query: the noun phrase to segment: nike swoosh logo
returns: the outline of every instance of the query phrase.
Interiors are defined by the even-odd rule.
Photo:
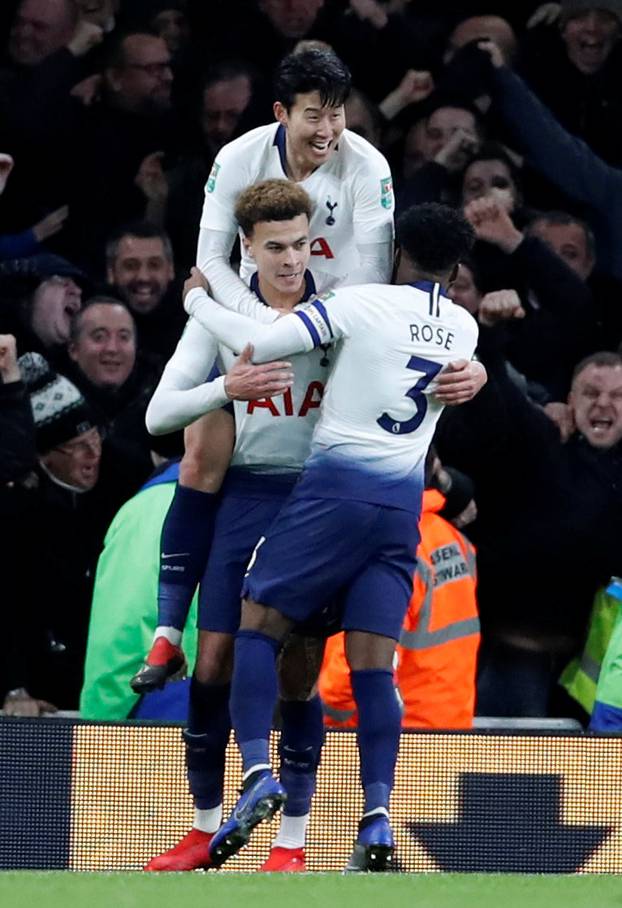
[[[162,553],[161,558],[164,559],[178,557],[187,556],[191,554],[188,552],[182,552],[180,553]]]

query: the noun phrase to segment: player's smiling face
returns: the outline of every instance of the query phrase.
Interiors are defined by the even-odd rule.
[[[288,130],[286,143],[288,164],[295,169],[294,178],[300,178],[299,174],[306,175],[329,160],[336,148],[339,138],[345,127],[345,114],[343,105],[334,106],[323,106],[318,91],[296,95],[295,103],[287,111],[280,102],[275,102],[274,109],[277,120]]]
[[[291,297],[290,303],[295,304],[300,300],[304,286],[304,275],[310,257],[309,226],[308,218],[304,213],[291,219],[282,221],[262,221],[255,225],[252,235],[244,240],[245,246],[255,261],[258,273],[260,290],[268,303],[279,304]]]

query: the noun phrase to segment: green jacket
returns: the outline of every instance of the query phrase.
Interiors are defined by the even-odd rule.
[[[597,685],[599,692],[599,700],[604,679],[604,668],[603,664],[620,606],[620,601],[609,594],[603,587],[595,595],[589,622],[587,637],[582,654],[570,662],[561,675],[560,682],[574,699],[578,701],[587,713],[591,715],[597,695]],[[622,689],[618,694],[618,703],[622,706]],[[619,626],[617,634],[622,638],[622,626]]]
[[[129,681],[140,667],[151,645],[157,619],[157,592],[160,540],[162,525],[174,493],[179,464],[173,464],[141,490],[120,509],[110,525],[98,563],[93,597],[83,684],[80,703],[81,718],[94,719],[121,720],[126,718],[138,699],[129,686]],[[182,643],[189,665],[194,665],[197,644],[195,595],[189,615]]]

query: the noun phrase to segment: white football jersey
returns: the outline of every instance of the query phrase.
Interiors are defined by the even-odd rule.
[[[332,350],[318,349],[288,357],[294,376],[294,384],[284,395],[253,401],[229,401],[224,391],[224,378],[207,381],[215,363],[223,376],[235,361],[236,354],[229,348],[221,344],[197,321],[190,318],[172,356],[169,360],[147,410],[147,424],[150,431],[160,433],[174,430],[193,421],[205,413],[231,402],[234,407],[236,438],[231,464],[257,472],[283,473],[300,471],[310,449],[310,440],[317,421],[330,361],[334,358]],[[248,315],[268,324],[279,317],[279,312],[256,300],[246,308]],[[307,293],[314,291],[313,283],[307,280]],[[241,337],[238,352],[245,345]]]
[[[471,314],[442,295],[440,285],[424,281],[413,285],[367,285],[338,289],[300,307],[292,318],[298,318],[303,332],[314,345],[332,340],[339,343],[305,471],[309,478],[318,471],[325,493],[402,507],[407,506],[406,496],[422,488],[425,457],[443,406],[434,395],[436,377],[443,367],[460,358],[471,359],[477,342],[478,328]]]
[[[439,284],[424,282],[402,285],[371,284],[340,288],[295,308],[294,312],[267,326],[216,304],[203,290],[194,290],[186,296],[185,307],[196,319],[209,325],[215,336],[230,347],[242,337],[254,346],[255,362],[268,361],[315,348],[321,344],[336,343],[334,360],[308,458],[297,491],[311,483],[314,497],[340,497],[418,510],[422,490],[425,457],[443,406],[435,397],[436,377],[443,367],[458,359],[472,359],[479,331],[472,315],[443,295]]]
[[[393,236],[393,214],[394,204],[391,174],[387,161],[377,149],[360,136],[346,129],[340,137],[338,145],[330,159],[299,184],[308,192],[315,206],[310,225],[311,259],[310,268],[315,274],[318,269],[329,274],[340,283],[360,267],[360,257],[357,247],[390,243]],[[242,190],[261,180],[287,178],[285,166],[285,129],[276,122],[250,131],[223,147],[216,158],[206,185],[201,228],[229,233],[234,222],[234,208],[237,197]],[[240,275],[247,283],[256,266],[243,249]]]

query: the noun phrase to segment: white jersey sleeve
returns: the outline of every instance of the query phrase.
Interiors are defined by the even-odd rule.
[[[344,282],[350,285],[368,283],[386,283],[390,282],[393,263],[393,251],[394,229],[393,223],[394,205],[393,183],[388,163],[380,153],[366,155],[360,170],[352,179],[353,211],[353,229],[355,245],[359,255],[360,265],[348,274]]]
[[[167,364],[146,413],[147,428],[152,435],[163,434],[185,427],[206,413],[223,406],[230,401],[224,389],[224,376],[220,376],[210,382],[206,381],[218,356],[218,341],[207,325],[201,325],[197,320],[190,318],[173,355]],[[270,324],[278,317],[278,312],[261,303],[251,291],[246,288],[246,293],[235,301],[243,317]]]
[[[146,423],[148,431],[155,436],[175,431],[188,425],[205,413],[222,406],[229,401],[224,389],[224,376],[219,377],[210,382],[206,381],[214,365],[218,351],[216,339],[193,319],[189,319],[172,357],[168,361],[146,411]]]
[[[229,310],[215,302],[205,291],[195,288],[187,294],[184,304],[187,312],[204,327],[209,326],[209,330],[219,342],[237,352],[249,343],[254,347],[253,362],[268,362],[292,354],[311,351],[316,345],[309,332],[293,312],[281,318],[276,310],[267,310],[273,314],[274,322],[270,326]]]
[[[218,154],[212,166],[205,188],[205,199],[201,218],[197,254],[197,264],[208,280],[214,297],[219,301],[248,292],[248,287],[235,273],[230,265],[231,250],[238,235],[238,229],[234,216],[235,201],[241,191],[261,178],[253,169],[258,151],[254,137],[257,130],[247,134],[251,147],[246,147],[246,137],[224,146]],[[264,143],[260,142],[259,151]]]

